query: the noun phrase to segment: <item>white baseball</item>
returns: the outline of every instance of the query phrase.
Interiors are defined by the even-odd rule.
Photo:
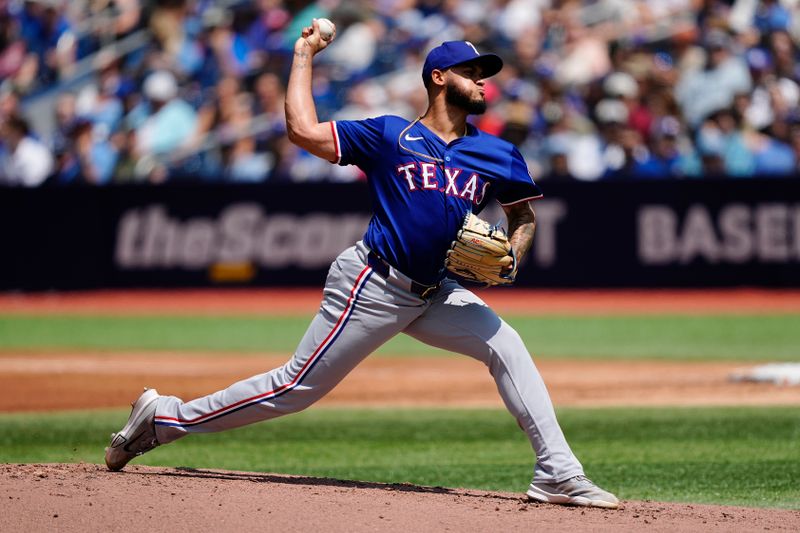
[[[321,38],[326,41],[330,41],[333,36],[335,30],[335,26],[329,19],[325,18],[321,18],[317,20],[319,29],[319,33]]]

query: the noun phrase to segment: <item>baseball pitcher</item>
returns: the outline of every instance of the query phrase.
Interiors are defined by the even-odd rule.
[[[234,384],[224,390],[188,402],[147,389],[136,402],[125,427],[113,436],[105,457],[109,470],[120,470],[136,456],[192,433],[217,432],[299,411],[323,397],[369,354],[398,333],[405,333],[425,343],[481,360],[487,367],[506,406],[529,438],[537,458],[527,496],[536,501],[617,509],[618,498],[589,481],[558,425],[547,389],[520,336],[485,303],[457,281],[462,278],[488,285],[511,284],[531,245],[536,222],[530,201],[542,196],[516,147],[467,123],[467,116],[485,112],[484,80],[500,71],[504,63],[496,54],[480,54],[469,41],[447,41],[429,52],[421,74],[430,104],[423,116],[411,122],[393,115],[357,121],[318,122],[312,94],[312,59],[329,45],[336,33],[322,32],[316,19],[296,41],[285,106],[289,140],[313,154],[338,165],[357,165],[367,176],[374,212],[364,238],[338,256],[329,269],[320,309],[288,362],[281,367]],[[476,217],[492,201],[499,202],[507,217],[508,233]]]

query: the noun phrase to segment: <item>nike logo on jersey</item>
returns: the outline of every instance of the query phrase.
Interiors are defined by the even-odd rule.
[[[410,141],[414,141],[421,140],[425,137],[420,136],[418,137],[413,137],[408,134],[405,135],[405,140]]]

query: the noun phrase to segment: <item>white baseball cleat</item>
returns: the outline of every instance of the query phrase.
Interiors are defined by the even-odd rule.
[[[118,433],[112,434],[111,444],[105,450],[105,461],[108,468],[113,471],[119,471],[133,458],[153,449],[159,445],[155,433],[154,419],[157,400],[160,396],[155,389],[145,389],[141,396],[132,404],[132,411],[125,426]]]
[[[570,505],[596,507],[612,509],[618,508],[619,500],[612,494],[600,488],[585,476],[579,475],[558,483],[532,482],[527,492],[528,498],[541,502]]]

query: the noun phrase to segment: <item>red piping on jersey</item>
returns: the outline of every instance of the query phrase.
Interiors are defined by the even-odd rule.
[[[330,162],[337,164],[341,161],[341,151],[339,139],[335,124],[335,121],[330,121],[330,125],[334,143],[335,154],[336,156],[336,160]]]

